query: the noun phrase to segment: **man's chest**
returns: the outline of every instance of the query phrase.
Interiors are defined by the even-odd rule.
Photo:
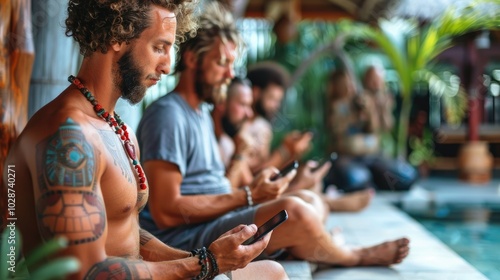
[[[136,209],[140,211],[147,202],[148,190],[144,190],[139,187],[139,181],[137,171],[132,163],[132,161],[126,151],[122,141],[118,139],[116,135],[110,131],[100,131],[99,133],[103,141],[102,155],[105,160],[105,170],[102,176],[101,184],[101,188],[106,205],[108,214],[116,213],[118,215]]]

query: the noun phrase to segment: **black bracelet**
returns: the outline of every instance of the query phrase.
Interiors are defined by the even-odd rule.
[[[219,269],[217,263],[217,261],[214,254],[208,249],[206,249],[207,254],[211,264],[212,272],[209,276],[209,279],[212,279],[216,277],[219,273]]]
[[[199,260],[198,263],[200,264],[201,268],[200,274],[193,278],[191,279],[195,280],[199,280],[206,279],[209,275],[209,267],[208,269],[209,262],[207,262],[207,250],[204,246],[200,249],[196,249],[190,252],[194,255],[198,255]]]

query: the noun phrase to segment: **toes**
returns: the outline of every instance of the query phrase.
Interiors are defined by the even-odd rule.
[[[402,247],[404,248],[399,248],[399,249],[395,257],[394,263],[400,263],[404,260],[403,259],[407,257],[409,253],[409,248],[407,247]]]
[[[398,251],[398,255],[400,256],[404,255],[404,256],[408,255],[409,251],[409,248],[405,247],[407,248],[400,248]]]
[[[403,247],[408,245],[410,241],[408,238],[401,238],[397,240],[396,239],[396,243],[399,247]]]
[[[404,257],[408,256],[409,252],[409,250],[406,250],[402,252],[400,251],[398,255],[399,255],[399,258],[406,258]]]

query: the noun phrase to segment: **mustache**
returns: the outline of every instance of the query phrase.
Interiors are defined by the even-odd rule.
[[[147,79],[153,79],[159,81],[161,80],[161,75],[149,74],[147,77]]]

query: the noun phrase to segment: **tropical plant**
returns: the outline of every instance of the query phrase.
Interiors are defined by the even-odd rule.
[[[429,164],[433,164],[435,160],[434,148],[434,144],[432,132],[426,128],[423,133],[422,137],[420,138],[416,136],[411,136],[409,139],[409,145],[412,151],[409,155],[408,159],[410,163],[414,166],[418,166],[425,163]]]
[[[34,250],[25,258],[19,258],[20,254],[21,243],[20,232],[16,229],[14,230],[7,228],[1,233],[0,268],[0,279],[34,279],[38,280],[53,279],[62,279],[67,275],[79,270],[80,264],[76,258],[72,257],[64,257],[58,258],[48,261],[46,259],[57,252],[67,247],[67,240],[61,237],[57,237],[43,244]],[[28,267],[35,269],[28,273]]]
[[[442,79],[431,71],[431,66],[437,56],[445,50],[453,46],[456,37],[475,31],[496,29],[500,28],[500,0],[476,0],[464,6],[450,6],[441,16],[426,24],[421,24],[416,21],[407,20],[403,21],[410,24],[403,37],[403,44],[399,45],[392,37],[381,29],[377,29],[364,25],[360,25],[356,28],[350,30],[349,37],[354,38],[369,39],[376,43],[381,50],[387,55],[399,77],[399,81],[402,104],[397,127],[397,154],[401,157],[407,157],[408,125],[412,102],[412,91],[416,83],[422,81],[430,82],[431,93],[446,95],[445,102],[449,102],[449,108],[453,108],[452,104],[464,106],[465,102],[463,90],[459,90],[451,83]],[[465,114],[465,110],[459,109],[452,113],[458,116],[455,121]]]

